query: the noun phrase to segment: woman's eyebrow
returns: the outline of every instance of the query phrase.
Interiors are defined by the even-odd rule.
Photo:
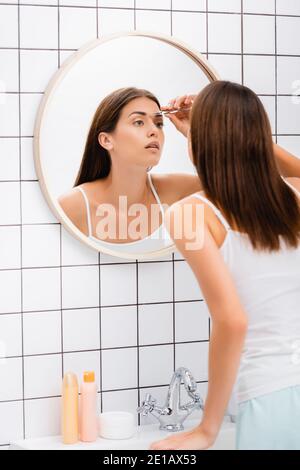
[[[134,114],[137,114],[145,116],[149,115],[145,112],[141,111],[135,111],[131,113],[128,117],[129,117]],[[161,117],[162,115],[162,113],[161,112],[157,112],[155,113],[149,114],[156,117]]]

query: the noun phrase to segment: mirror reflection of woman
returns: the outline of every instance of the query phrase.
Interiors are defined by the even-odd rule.
[[[189,174],[154,174],[148,172],[159,163],[162,154],[164,143],[163,117],[158,99],[150,91],[134,88],[123,88],[113,92],[102,100],[95,113],[89,131],[80,168],[73,188],[59,197],[59,202],[65,213],[81,232],[94,239],[110,243],[131,243],[153,235],[162,226],[165,208],[180,199],[200,189],[198,176]],[[136,216],[130,215],[120,204],[120,196],[126,196],[128,209],[132,204],[140,204],[147,208],[147,223],[148,231],[133,240],[128,232],[119,236],[124,226],[129,226]],[[116,211],[115,235],[111,238],[99,230],[104,213],[99,215],[99,208],[104,204],[110,204]],[[158,217],[151,217],[152,206],[157,206],[154,212]]]
[[[300,160],[273,143],[270,122],[260,100],[249,88],[231,82],[219,81],[206,86],[194,99],[190,122],[185,115],[180,119],[170,114],[170,118],[179,130],[188,136],[188,145],[190,157],[196,169],[204,189],[179,201],[166,211],[166,224],[177,247],[195,275],[209,309],[212,322],[209,348],[208,391],[200,424],[188,432],[176,433],[162,440],[152,443],[150,450],[198,450],[210,448],[217,438],[234,386],[237,404],[236,429],[236,449],[241,450],[300,450],[300,165]],[[196,227],[195,233],[203,231],[202,245],[195,249],[188,249],[192,241],[185,236],[191,225]],[[180,217],[186,207],[192,208],[190,220]],[[204,210],[204,223],[195,216],[200,205]],[[182,97],[173,101],[170,108],[181,105]]]

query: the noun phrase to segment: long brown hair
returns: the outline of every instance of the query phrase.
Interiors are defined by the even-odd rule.
[[[204,88],[195,99],[191,114],[191,146],[194,163],[205,192],[209,199],[218,207],[230,224],[248,235],[252,245],[256,250],[275,251],[280,250],[280,235],[289,247],[295,248],[299,245],[300,235],[300,209],[297,197],[281,177],[274,154],[270,122],[263,106],[256,94],[247,87],[227,81],[215,81]]]
[[[114,131],[117,125],[122,109],[130,102],[134,99],[145,97],[150,99],[156,103],[160,109],[161,107],[159,101],[152,93],[147,90],[132,87],[118,89],[106,96],[100,103],[94,115],[88,134],[80,167],[73,187],[77,186],[83,183],[93,181],[97,179],[102,179],[108,176],[111,168],[111,158],[108,151],[100,145],[98,138],[99,132],[105,132],[109,133]]]

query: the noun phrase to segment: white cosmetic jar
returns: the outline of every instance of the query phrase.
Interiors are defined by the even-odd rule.
[[[103,438],[110,439],[128,439],[132,437],[135,433],[137,431],[137,427],[135,423],[135,417],[133,413],[121,411],[108,411],[100,414],[99,419],[99,436]]]

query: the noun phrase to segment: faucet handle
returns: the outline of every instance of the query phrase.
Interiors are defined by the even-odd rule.
[[[153,398],[151,394],[147,393],[146,392],[145,398],[142,403],[142,406],[138,407],[137,410],[138,413],[142,413],[143,416],[145,416],[154,409],[156,401],[158,401],[154,398]]]

